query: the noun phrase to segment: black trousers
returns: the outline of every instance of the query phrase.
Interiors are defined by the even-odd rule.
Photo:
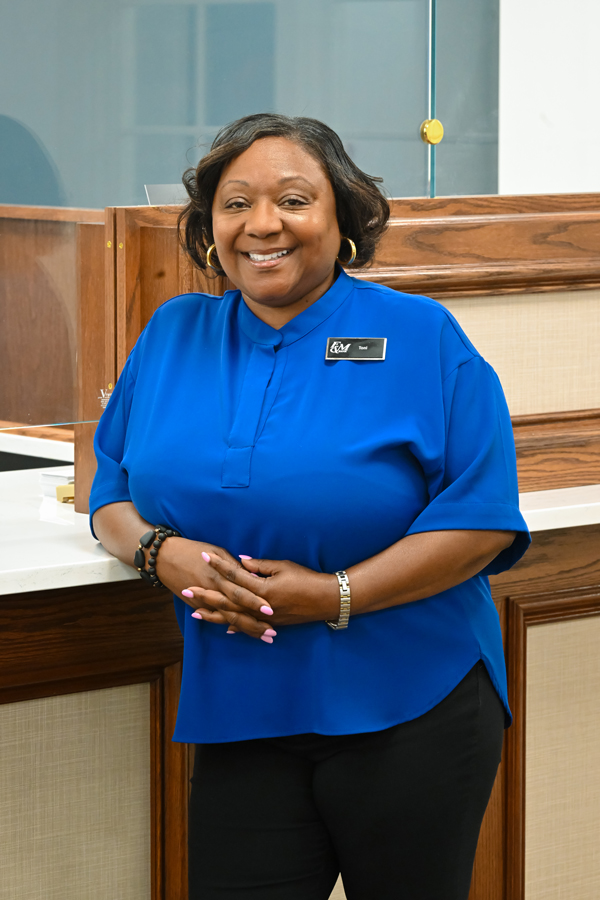
[[[378,732],[343,736],[304,735],[197,746],[190,804],[189,843],[189,900],[328,900],[340,870],[348,900],[467,900],[479,830],[500,760],[505,712],[484,666],[480,661],[442,703],[419,718]]]

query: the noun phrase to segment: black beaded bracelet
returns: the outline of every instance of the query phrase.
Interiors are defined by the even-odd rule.
[[[139,544],[134,556],[134,564],[140,575],[145,581],[155,587],[164,587],[156,573],[156,562],[159,550],[167,537],[182,537],[179,532],[162,525],[156,525],[154,529],[147,532],[140,538]],[[146,561],[143,549],[148,549],[151,545],[147,570],[145,567]]]

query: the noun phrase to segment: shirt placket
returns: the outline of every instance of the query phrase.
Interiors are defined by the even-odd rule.
[[[248,487],[250,483],[250,471],[252,454],[257,436],[262,412],[268,387],[274,372],[276,356],[274,345],[254,344],[245,374],[237,411],[228,439],[228,444],[222,470],[222,488]]]

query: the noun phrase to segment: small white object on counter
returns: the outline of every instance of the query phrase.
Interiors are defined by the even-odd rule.
[[[41,495],[40,468],[0,473],[0,595],[90,584],[139,579],[137,571],[115,559],[92,537],[86,515],[76,513],[72,506]],[[535,531],[600,524],[600,485],[571,488],[520,494],[521,507],[530,531]]]
[[[137,571],[111,556],[91,535],[88,516],[75,512],[72,505],[59,503],[50,497],[42,497],[40,482],[41,468],[0,473],[0,595],[90,584],[139,579]]]

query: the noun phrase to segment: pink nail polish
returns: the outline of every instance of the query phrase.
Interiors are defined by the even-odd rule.
[[[255,573],[247,573],[253,576],[254,577],[260,577]]]
[[[202,619],[203,618],[201,614],[200,613],[196,611],[191,614],[191,617],[198,619]]]
[[[260,607],[260,612],[267,615],[272,615],[273,613],[273,609],[268,606],[264,605]]]
[[[273,644],[273,638],[265,635],[263,634],[260,639],[265,642]]]
[[[210,563],[210,558],[209,554],[203,551],[201,554],[202,557],[205,562]]]
[[[226,632],[226,634],[235,634],[236,632],[236,631],[229,629]]]
[[[186,590],[182,590],[182,596],[189,598],[193,598],[194,594],[192,593],[194,592],[189,589],[184,589]]]
[[[275,637],[277,634],[278,633],[274,630],[272,629],[268,629],[263,633],[267,636],[271,637]]]
[[[247,555],[241,554],[239,554],[239,558],[242,559],[247,560],[251,560],[252,558],[252,557]]]

